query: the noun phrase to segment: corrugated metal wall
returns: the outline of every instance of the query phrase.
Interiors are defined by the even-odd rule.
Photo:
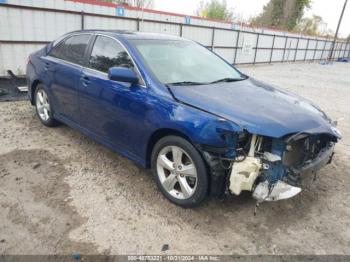
[[[112,29],[135,30],[176,35],[195,40],[212,49],[229,62],[234,64],[255,63],[265,63],[289,61],[298,61],[326,59],[332,46],[332,41],[327,39],[301,36],[290,33],[261,28],[254,28],[236,25],[225,22],[211,21],[193,17],[189,18],[183,16],[160,12],[143,11],[132,8],[123,9],[123,16],[117,15],[117,9],[113,6],[105,6],[82,3],[66,0],[0,0],[0,75],[5,75],[7,70],[11,70],[17,74],[24,74],[28,55],[47,43],[68,32],[83,29]],[[339,41],[335,46],[334,58],[350,56],[350,43]]]

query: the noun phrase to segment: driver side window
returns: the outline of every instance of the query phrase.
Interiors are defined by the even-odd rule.
[[[124,67],[134,69],[134,65],[131,59],[125,49],[121,45],[111,38],[102,36],[97,36],[89,61],[89,67],[96,70],[106,73],[112,67]]]

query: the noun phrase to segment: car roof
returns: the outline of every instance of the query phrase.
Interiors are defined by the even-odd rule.
[[[186,40],[180,37],[171,35],[154,33],[150,33],[134,31],[120,30],[79,30],[81,31],[76,31],[71,33],[94,33],[98,34],[98,33],[107,35],[112,36],[128,39],[151,40]]]

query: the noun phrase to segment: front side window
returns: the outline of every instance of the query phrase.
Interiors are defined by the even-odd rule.
[[[125,49],[121,45],[111,38],[102,36],[97,36],[91,55],[89,62],[89,67],[102,72],[107,73],[110,68],[115,67],[124,67],[134,69],[134,65],[131,59]]]
[[[91,36],[86,34],[82,35],[78,35],[70,37],[69,38],[65,40],[52,50],[49,55],[66,61],[81,65],[83,65],[84,61],[84,55],[89,42]]]
[[[161,82],[165,84],[184,83],[191,83],[206,84],[222,80],[241,80],[245,78],[236,70],[206,48],[191,41],[179,40],[130,40],[140,54],[144,62],[157,78]]]

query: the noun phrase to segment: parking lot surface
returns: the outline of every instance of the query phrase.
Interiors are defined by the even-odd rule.
[[[316,180],[306,178],[304,190],[294,199],[262,204],[254,217],[255,201],[247,194],[222,200],[210,199],[197,209],[183,209],[168,202],[159,192],[149,171],[141,169],[125,158],[107,149],[69,127],[45,128],[39,121],[32,106],[27,102],[0,102],[0,254],[97,254],[259,254],[350,254],[350,64],[338,63],[331,65],[320,65],[316,63],[282,64],[242,67],[242,71],[253,77],[281,87],[310,99],[334,119],[342,118],[338,126],[344,137],[337,145],[334,161],[319,172]]]

